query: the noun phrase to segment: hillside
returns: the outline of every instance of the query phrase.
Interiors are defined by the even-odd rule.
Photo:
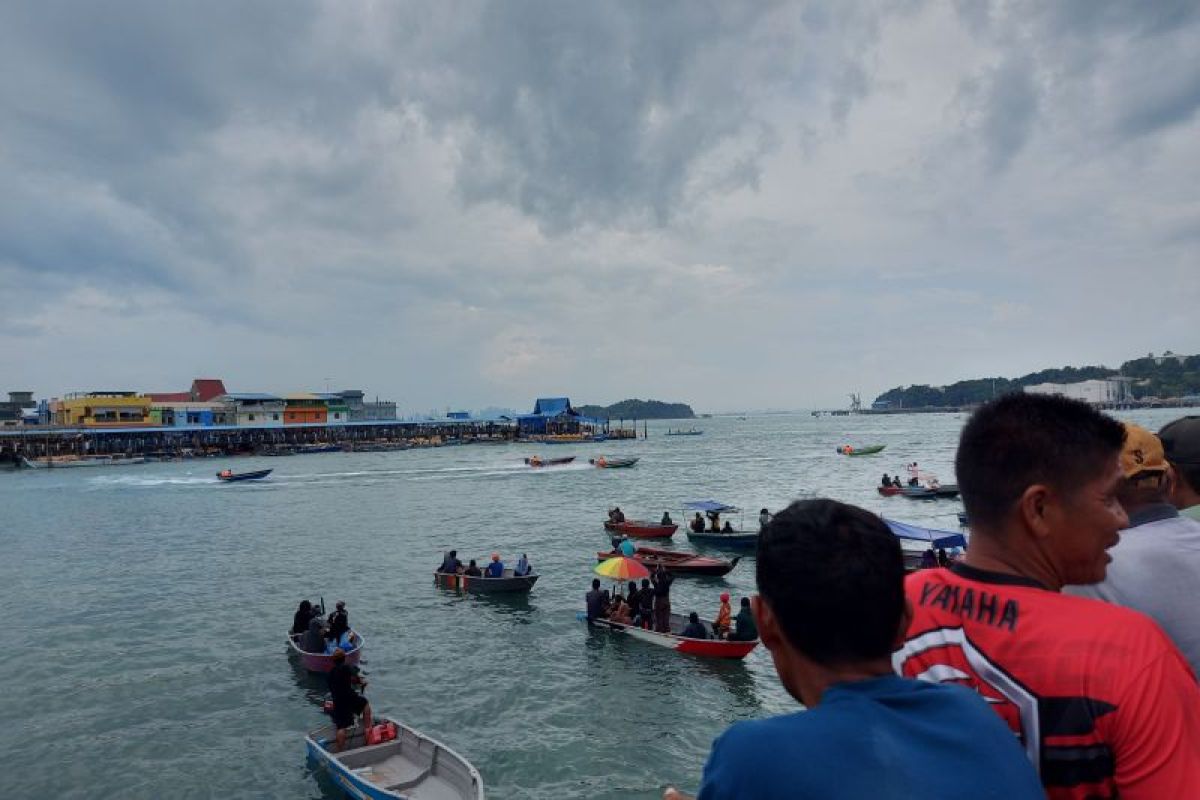
[[[968,379],[945,386],[914,385],[894,388],[878,396],[875,403],[888,402],[893,407],[910,408],[933,407],[958,407],[979,404],[999,395],[1042,383],[1070,383],[1119,375],[1135,379],[1131,387],[1134,398],[1171,398],[1200,394],[1200,356],[1176,356],[1168,352],[1157,359],[1153,355],[1125,362],[1118,370],[1102,366],[1065,367],[1040,370],[1014,379],[1000,377]]]
[[[693,409],[686,403],[670,403],[653,400],[626,399],[606,407],[594,405],[574,406],[580,413],[591,417],[613,419],[689,419],[696,418]]]

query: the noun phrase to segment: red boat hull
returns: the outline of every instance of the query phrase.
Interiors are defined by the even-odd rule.
[[[603,627],[657,646],[668,648],[680,653],[705,658],[742,659],[756,648],[760,640],[746,641],[711,639],[693,639],[674,634],[658,633],[636,627],[611,622],[606,619],[595,619],[592,624],[598,627]],[[672,629],[677,631],[682,625],[683,618],[679,615],[672,614]],[[706,621],[711,627],[711,622]]]
[[[877,489],[880,495],[887,496],[893,496],[901,493],[901,488],[892,486],[887,487],[879,486]]]
[[[641,521],[627,521],[621,523],[605,522],[604,527],[606,531],[623,534],[632,538],[664,539],[672,537],[678,527],[677,525],[663,525]]]
[[[741,557],[736,558],[731,561],[695,554],[640,547],[636,549],[632,558],[652,570],[661,564],[667,571],[679,574],[722,576],[728,574],[736,565]],[[597,552],[597,562],[602,562],[614,556],[613,552]]]

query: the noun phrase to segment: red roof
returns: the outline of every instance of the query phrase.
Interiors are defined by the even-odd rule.
[[[173,393],[149,393],[149,398],[154,402],[190,402],[192,397],[190,392],[175,392]]]
[[[195,379],[192,384],[191,393],[191,398],[198,402],[206,402],[227,393],[222,380],[218,379]]]

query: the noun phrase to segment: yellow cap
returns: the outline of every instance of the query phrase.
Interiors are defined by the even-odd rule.
[[[1157,436],[1141,426],[1126,422],[1124,424],[1126,436],[1120,459],[1121,468],[1126,478],[1131,479],[1152,473],[1165,472],[1167,465],[1163,445]]]

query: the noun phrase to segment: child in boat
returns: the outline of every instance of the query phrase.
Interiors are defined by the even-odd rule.
[[[629,608],[620,594],[616,594],[614,598],[610,609],[609,616],[609,621],[619,624],[628,625],[632,624]]]
[[[716,618],[713,623],[714,638],[723,639],[727,638],[731,625],[731,615],[730,596],[728,592],[723,592],[720,596],[720,607]]]

